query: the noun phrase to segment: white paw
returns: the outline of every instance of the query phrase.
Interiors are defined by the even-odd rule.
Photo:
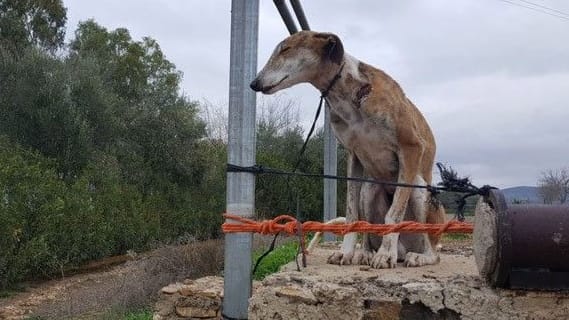
[[[371,265],[372,260],[375,252],[363,249],[358,249],[360,250],[356,250],[352,259],[352,264],[357,265]]]
[[[437,264],[438,263],[440,259],[439,259],[438,255],[419,254],[419,253],[412,252],[408,252],[406,255],[405,259],[404,264],[406,267],[417,267],[427,265]]]
[[[354,252],[343,253],[339,251],[336,252],[335,252],[330,256],[329,256],[327,261],[329,264],[344,265],[348,265],[352,264],[352,259],[354,255]]]
[[[378,251],[373,257],[371,264],[372,267],[378,269],[395,268],[397,263],[397,250],[385,250],[382,245]]]

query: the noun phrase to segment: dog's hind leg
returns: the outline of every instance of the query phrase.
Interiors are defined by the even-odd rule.
[[[408,267],[415,267],[439,263],[439,257],[434,248],[434,243],[428,234],[424,233],[423,234],[409,235],[402,236],[401,241],[408,250],[405,256],[404,265]],[[444,209],[439,205],[432,204],[430,200],[430,193],[425,189],[414,189],[409,201],[409,213],[414,216],[414,220],[420,223],[442,223],[444,220]],[[426,185],[425,181],[421,177],[417,177],[415,184]]]
[[[363,183],[360,195],[360,207],[365,217],[365,221],[374,224],[383,224],[385,216],[389,208],[389,202],[387,193],[383,186],[378,184]],[[381,246],[382,237],[374,234],[364,233],[363,236],[363,248],[356,251],[352,260],[352,264],[370,265],[375,251]]]
[[[351,223],[360,219],[360,214],[361,214],[359,206],[360,204],[361,182],[351,181],[347,181],[346,216],[347,223]],[[357,240],[357,233],[349,233],[344,236],[341,248],[341,250],[332,254],[328,259],[328,263],[342,265],[351,264],[355,251]],[[348,158],[348,168],[347,172],[349,177],[363,177],[364,172],[362,164],[352,151]]]

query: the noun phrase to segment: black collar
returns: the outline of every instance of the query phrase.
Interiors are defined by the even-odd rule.
[[[341,73],[344,67],[345,63],[346,62],[343,62],[340,67],[338,71],[328,86],[325,90],[321,92],[321,96],[322,98],[326,98],[328,96],[329,92],[333,87],[337,81],[341,78]]]

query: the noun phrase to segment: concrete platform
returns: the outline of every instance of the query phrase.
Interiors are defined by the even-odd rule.
[[[401,265],[397,269],[378,270],[360,266],[339,266],[326,264],[326,258],[333,252],[333,248],[317,248],[308,258],[308,267],[299,273],[294,262],[283,267],[282,272],[269,276],[256,288],[250,300],[249,319],[569,319],[569,292],[541,292],[494,289],[487,286],[479,276],[473,256],[442,254],[440,265],[412,268],[406,268]]]

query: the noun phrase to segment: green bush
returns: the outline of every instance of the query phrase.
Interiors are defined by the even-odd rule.
[[[0,289],[27,278],[52,276],[86,261],[112,255],[123,254],[130,250],[145,250],[157,242],[175,242],[181,237],[187,240],[220,237],[221,213],[224,199],[223,166],[217,165],[204,171],[206,190],[186,190],[173,183],[150,195],[144,196],[136,187],[121,182],[121,172],[114,158],[102,155],[91,162],[79,177],[72,183],[66,183],[56,172],[54,161],[46,158],[37,152],[30,151],[10,142],[5,136],[0,136],[0,226]],[[217,156],[211,158],[211,163],[217,163],[224,155],[219,146],[214,149],[208,149],[210,157],[217,151]]]
[[[16,146],[11,145],[5,137],[0,136],[0,189],[0,249],[0,286],[4,287],[9,283],[20,280],[28,274],[41,273],[46,269],[53,270],[57,265],[57,259],[55,253],[50,250],[48,235],[41,230],[45,228],[45,220],[52,215],[56,217],[64,215],[64,185],[57,177],[51,163],[36,153],[26,151]]]
[[[0,283],[2,287],[31,276],[46,276],[62,270],[66,266],[110,254],[111,244],[103,231],[107,226],[88,189],[86,181],[80,180],[68,187],[56,174],[52,162],[38,154],[9,143],[5,137],[0,137],[0,161],[3,165],[0,169],[0,248]]]

